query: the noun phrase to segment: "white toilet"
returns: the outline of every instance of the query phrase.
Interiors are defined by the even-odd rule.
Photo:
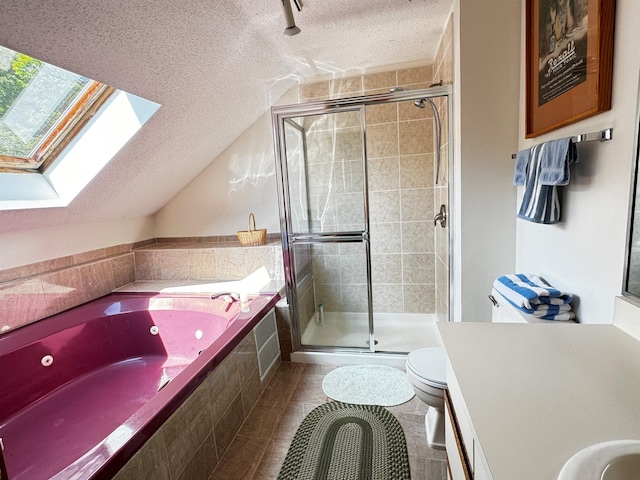
[[[406,372],[418,398],[429,406],[425,419],[427,443],[430,448],[445,450],[444,425],[444,391],[447,387],[446,378],[446,359],[444,349],[440,347],[425,347],[413,351],[407,356],[406,365]]]

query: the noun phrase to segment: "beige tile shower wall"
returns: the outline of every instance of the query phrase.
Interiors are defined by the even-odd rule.
[[[387,312],[433,313],[435,309],[435,279],[434,232],[432,218],[434,192],[433,169],[434,162],[433,119],[430,108],[420,109],[415,107],[411,101],[394,104],[367,107],[367,141],[373,282],[374,286],[374,311]],[[399,84],[410,88],[419,88],[428,86],[432,76],[430,67],[398,76]]]
[[[434,126],[431,109],[418,109],[409,102],[366,107],[368,171],[374,301],[374,310],[380,312],[434,313],[436,308],[436,248],[432,221],[434,209]],[[319,135],[309,143],[309,177],[313,227],[321,231],[361,229],[364,212],[362,192],[363,184],[359,131],[355,127],[360,118],[354,116],[351,123],[332,118],[324,122],[325,133],[321,140]],[[367,311],[365,256],[363,247],[356,244],[314,246],[313,270],[317,299],[328,310]],[[300,86],[300,102],[386,92],[393,87],[400,86],[410,89],[427,88],[435,75],[431,65]]]
[[[447,321],[449,317],[449,223],[446,228],[436,228],[435,242],[436,257],[435,261],[436,275],[436,312],[439,321]],[[439,205],[445,205],[449,213],[448,157],[449,153],[449,128],[448,107],[443,100],[439,100],[437,104],[442,124],[441,167],[434,193],[434,213],[439,210]],[[442,81],[443,85],[453,85],[453,17],[450,17],[437,52],[433,79],[434,83]]]
[[[364,223],[364,211],[362,149],[359,112],[348,112],[336,115],[324,115],[304,118],[307,143],[307,196],[310,225],[313,232],[324,232],[362,230]],[[363,247],[328,245],[314,246],[312,248],[312,266],[316,297],[312,303],[305,302],[305,321],[314,313],[316,304],[322,303],[327,311],[345,310],[350,311],[366,311],[367,300],[366,285],[366,269],[363,275],[360,271],[365,268]],[[361,91],[361,82],[326,83],[332,92],[346,92],[350,95]]]
[[[304,124],[307,142],[307,155],[306,186],[300,189],[300,194],[305,195],[308,203],[310,229],[315,232],[329,232],[339,230],[361,229],[364,220],[363,197],[363,182],[362,153],[359,112],[348,112],[343,114],[306,117]]]
[[[314,291],[314,280],[312,276],[306,276],[303,281],[299,285],[297,290],[298,298],[298,308],[299,328],[300,332],[304,332],[308,326],[309,322],[314,321],[314,315],[316,311],[316,303]]]
[[[142,479],[207,480],[236,435],[277,368],[272,368],[269,375],[261,382],[258,368],[257,353],[254,336],[250,333],[221,363],[167,421],[142,447],[113,479],[118,480],[137,480]]]

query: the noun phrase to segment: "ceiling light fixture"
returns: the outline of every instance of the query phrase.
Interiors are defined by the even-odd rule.
[[[282,0],[283,7],[285,15],[286,21],[287,26],[284,31],[284,35],[289,37],[298,34],[301,30],[296,26],[292,11],[290,0]],[[294,1],[299,12],[300,10],[300,6],[297,0]]]

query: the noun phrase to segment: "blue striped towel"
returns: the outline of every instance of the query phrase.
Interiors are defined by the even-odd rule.
[[[520,208],[518,214],[518,218],[536,223],[547,224],[554,224],[560,221],[560,207],[557,186],[566,185],[569,181],[569,165],[578,161],[577,149],[570,137],[550,142],[539,144],[528,150],[519,151],[516,157],[516,162],[514,180],[514,185],[524,185],[525,187]]]
[[[575,313],[571,309],[571,305],[539,305],[536,309],[531,315],[542,319],[549,320],[571,320],[575,319]]]
[[[512,305],[526,313],[543,318],[560,320],[559,315],[570,313],[573,295],[556,289],[535,274],[525,274],[521,273],[500,276],[494,282],[493,287]]]

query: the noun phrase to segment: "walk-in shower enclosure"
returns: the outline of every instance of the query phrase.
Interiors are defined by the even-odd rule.
[[[294,351],[407,352],[428,343],[436,320],[448,320],[449,290],[448,248],[449,236],[444,222],[435,223],[434,218],[441,208],[448,209],[449,162],[450,152],[448,138],[451,104],[449,87],[436,86],[427,89],[394,91],[382,94],[273,107],[272,114],[280,208],[283,254]],[[429,99],[434,108],[419,108],[422,99]],[[445,259],[437,253],[439,245],[446,253]]]

